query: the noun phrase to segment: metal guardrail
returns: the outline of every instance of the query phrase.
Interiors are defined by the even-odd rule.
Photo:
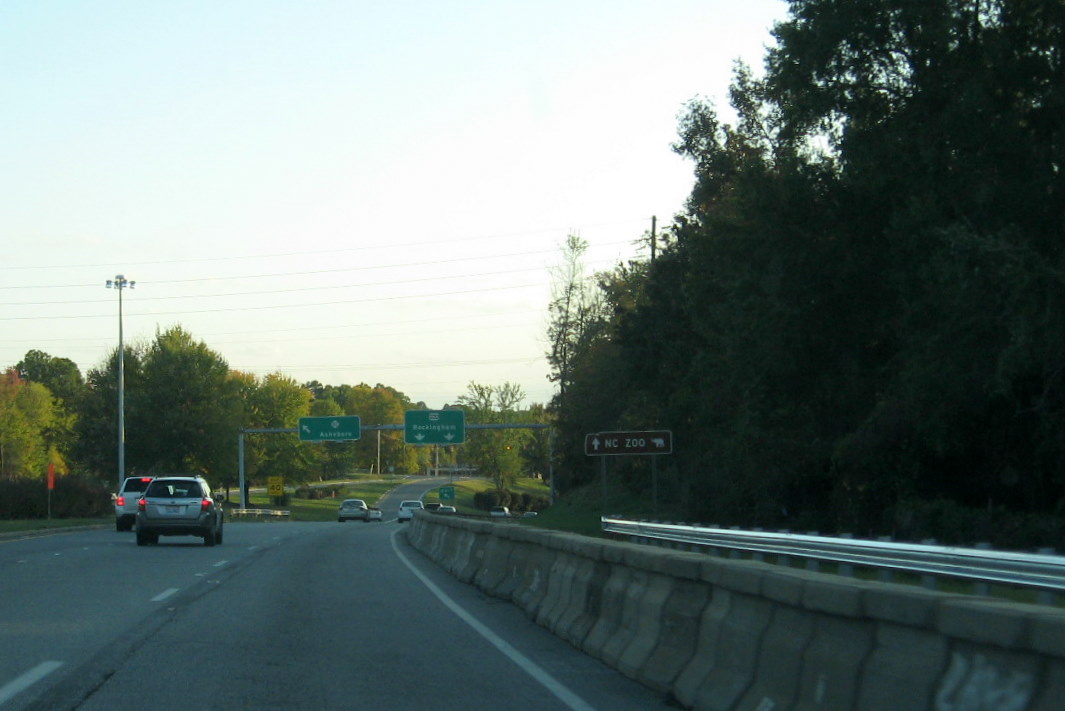
[[[226,513],[229,517],[234,518],[287,519],[290,517],[290,511],[286,510],[258,509],[244,508],[228,509]]]
[[[769,555],[806,559],[815,569],[819,562],[839,563],[839,574],[853,575],[856,567],[922,575],[923,586],[935,588],[938,579],[959,579],[976,583],[978,593],[986,594],[989,584],[1003,584],[1041,591],[1039,601],[1046,604],[1054,602],[1056,595],[1065,593],[1065,557],[1049,553],[1029,553],[896,542],[774,532],[713,528],[674,524],[645,522],[612,517],[601,517],[602,531],[640,542],[669,543],[693,549],[718,549],[750,553],[759,558]]]

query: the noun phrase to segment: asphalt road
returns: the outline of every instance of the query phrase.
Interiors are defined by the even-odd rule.
[[[193,537],[163,538],[158,546],[136,547],[133,533],[97,530],[0,541],[0,711],[79,709],[89,711],[135,708],[167,709],[440,709],[649,710],[671,708],[665,699],[590,658],[535,625],[517,608],[460,583],[408,546],[394,515],[400,498],[416,498],[427,484],[408,484],[383,499],[384,523],[226,523],[224,544],[210,549]]]

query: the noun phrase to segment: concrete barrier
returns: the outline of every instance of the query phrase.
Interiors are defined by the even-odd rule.
[[[1065,610],[928,591],[922,588],[860,581],[750,561],[713,558],[706,555],[452,517],[417,514],[406,532],[412,545],[460,579],[519,606],[536,621],[580,649],[676,700],[681,706],[704,711],[1060,711],[1065,707]]]

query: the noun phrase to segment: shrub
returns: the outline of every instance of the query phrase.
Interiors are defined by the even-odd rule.
[[[96,478],[77,475],[57,476],[55,489],[51,493],[51,514],[53,518],[102,518],[113,515],[113,506],[110,487]],[[0,519],[42,519],[48,517],[49,493],[44,479],[17,478],[0,480]]]

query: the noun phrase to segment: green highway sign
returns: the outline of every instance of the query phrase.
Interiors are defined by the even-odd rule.
[[[298,432],[300,441],[341,441],[358,440],[361,436],[361,427],[360,416],[334,416],[332,417],[303,417],[299,419]]]
[[[450,501],[455,499],[455,488],[452,486],[444,486],[439,489],[439,497],[441,501]]]
[[[430,444],[447,445],[462,444],[465,440],[465,421],[464,410],[409,410],[405,412],[404,435],[404,443],[409,444]]]

